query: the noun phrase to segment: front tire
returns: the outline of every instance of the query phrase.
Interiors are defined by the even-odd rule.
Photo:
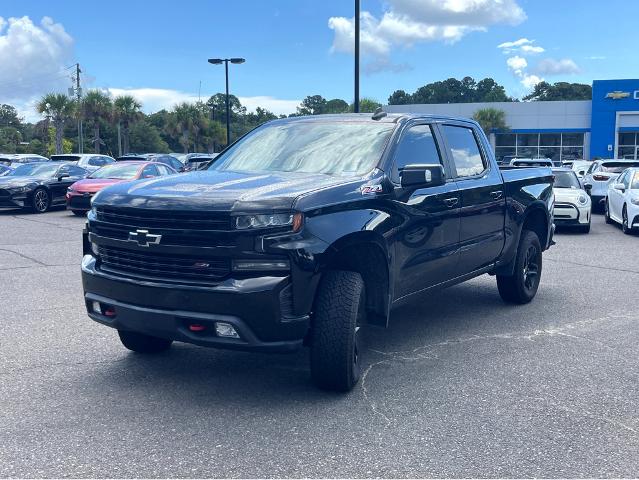
[[[534,232],[527,230],[523,230],[516,255],[514,274],[506,276],[504,275],[497,275],[497,282],[499,293],[503,301],[507,303],[522,304],[529,303],[535,296],[539,286],[542,270],[542,252],[540,243],[538,237]]]
[[[118,330],[119,337],[123,345],[130,350],[139,353],[150,354],[162,352],[170,348],[172,341],[135,332],[130,331]]]
[[[51,200],[49,194],[46,189],[42,188],[37,188],[34,192],[32,196],[31,203],[32,210],[36,213],[44,213],[49,209]]]
[[[581,226],[579,227],[579,231],[582,233],[587,234],[589,233],[591,228],[591,224],[589,222],[587,225]]]
[[[359,273],[346,271],[330,271],[324,274],[318,290],[310,337],[310,363],[312,380],[317,387],[328,390],[345,392],[351,390],[360,378],[360,348],[358,342],[358,323],[363,323],[365,312],[365,290],[364,283]]]
[[[632,233],[632,229],[629,225],[628,220],[628,216],[627,209],[626,205],[624,205],[622,213],[622,230],[624,234],[629,235]]]
[[[78,216],[82,217],[86,216],[86,212],[85,211],[77,210],[72,210],[72,213],[76,216]]]
[[[605,222],[607,224],[612,224],[613,222],[610,216],[609,206],[608,199],[606,199],[605,204],[605,214],[604,212]]]

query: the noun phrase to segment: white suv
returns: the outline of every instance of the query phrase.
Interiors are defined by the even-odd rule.
[[[115,162],[115,159],[107,155],[93,154],[62,154],[58,155],[52,155],[50,160],[59,161],[76,162],[77,166],[81,167],[90,172],[92,172],[104,166]]]

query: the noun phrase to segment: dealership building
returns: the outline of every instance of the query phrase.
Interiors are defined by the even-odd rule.
[[[592,83],[592,101],[553,101],[435,104],[390,105],[384,108],[387,112],[422,113],[450,116],[472,117],[477,110],[491,108],[502,110],[505,114],[508,131],[490,133],[490,140],[498,160],[508,155],[527,158],[544,157],[560,160],[607,158],[639,159],[639,79],[630,80],[597,80]]]

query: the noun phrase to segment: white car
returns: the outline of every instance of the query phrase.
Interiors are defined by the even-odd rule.
[[[58,161],[77,162],[76,165],[90,172],[95,171],[101,167],[115,162],[115,159],[107,155],[93,154],[61,154],[57,155],[52,155],[51,160]]]
[[[590,190],[590,195],[592,200],[593,208],[603,208],[608,191],[608,185],[611,179],[615,178],[625,169],[631,167],[639,167],[639,161],[623,160],[596,160],[591,165],[583,179],[584,186]]]
[[[616,222],[621,224],[623,232],[627,234],[631,233],[633,229],[639,228],[639,168],[629,168],[622,172],[616,180],[610,182],[607,194],[605,206],[605,217],[606,223]]]
[[[583,179],[592,163],[592,161],[580,160],[576,160],[571,162],[570,168],[575,172],[580,180]]]
[[[19,164],[26,163],[46,162],[50,160],[46,157],[36,154],[0,154],[0,164],[8,166],[18,166]]]
[[[565,226],[578,228],[582,232],[587,233],[590,231],[591,221],[591,201],[589,196],[583,188],[576,174],[573,170],[566,168],[556,168],[552,170],[554,177],[553,191],[555,196],[554,215],[554,220],[557,227]]]

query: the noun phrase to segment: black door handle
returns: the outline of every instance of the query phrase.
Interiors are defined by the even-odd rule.
[[[457,197],[450,197],[452,198],[448,198],[444,199],[444,202],[447,207],[451,208],[453,207],[459,202],[459,198]]]
[[[502,198],[503,194],[503,191],[492,191],[494,192],[490,192],[491,197],[496,200]]]

